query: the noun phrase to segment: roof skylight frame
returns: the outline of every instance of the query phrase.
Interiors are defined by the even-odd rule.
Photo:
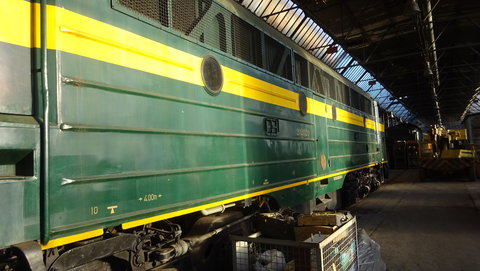
[[[383,109],[387,109],[390,104],[390,100],[393,96],[391,92],[382,85],[362,66],[347,52],[339,45],[335,43],[332,37],[325,32],[312,18],[308,17],[302,9],[297,4],[290,0],[235,0],[276,29],[336,71],[340,73],[346,78],[366,92],[370,94],[369,89],[373,86],[368,83],[376,80],[376,85],[380,85],[381,89],[377,93],[376,97],[372,95]],[[400,101],[399,104],[392,107],[396,110],[388,110],[398,117],[409,115],[409,120],[415,117]],[[332,54],[326,54],[328,46],[337,46],[337,52]],[[406,110],[409,114],[404,114]]]

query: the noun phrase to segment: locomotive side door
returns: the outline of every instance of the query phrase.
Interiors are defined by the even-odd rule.
[[[5,27],[0,30],[0,213],[2,217],[0,221],[0,247],[11,245],[27,241],[38,240],[40,233],[39,217],[40,209],[40,178],[39,174],[40,140],[40,133],[39,126],[34,117],[32,79],[36,74],[31,73],[36,69],[32,65],[32,60],[36,52],[34,36],[36,37],[34,24],[38,23],[34,15],[34,10],[39,5],[25,1],[6,0],[2,2],[2,7],[0,11],[0,20]]]
[[[310,82],[311,88],[314,92],[313,98],[317,101],[314,103],[315,117],[315,125],[316,147],[317,156],[318,162],[316,166],[316,173],[319,175],[324,175],[328,174],[329,169],[328,160],[329,154],[328,149],[327,118],[332,107],[326,104],[326,89],[322,82],[321,75],[321,70],[317,67],[310,63]]]

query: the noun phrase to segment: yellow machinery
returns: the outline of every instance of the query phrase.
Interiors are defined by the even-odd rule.
[[[475,152],[473,148],[471,148],[467,138],[467,129],[452,129],[448,130],[441,126],[434,125],[431,129],[429,134],[424,137],[424,141],[420,142],[419,163],[421,180],[433,173],[450,174],[458,174],[467,173],[469,178],[472,180],[476,180],[475,165]]]

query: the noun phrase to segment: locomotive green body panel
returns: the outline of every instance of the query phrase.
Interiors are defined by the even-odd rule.
[[[299,112],[224,93],[211,97],[202,87],[75,56],[62,53],[61,77],[65,79],[57,96],[62,98],[58,111],[59,129],[51,129],[50,174],[50,201],[65,203],[52,205],[50,217],[53,233],[78,229],[79,223],[98,228],[115,225],[142,210],[146,210],[132,218],[141,218],[162,212],[175,211],[277,186],[314,177],[316,160],[312,116],[301,116]],[[275,138],[266,136],[264,119],[269,117],[279,118],[280,131]],[[90,69],[76,70],[68,63],[81,63]],[[296,131],[312,131],[307,136]],[[107,69],[110,74],[96,72]],[[219,57],[221,63],[227,62]]]
[[[102,234],[104,228],[121,225],[128,228],[260,195],[271,195],[283,205],[294,205],[341,188],[346,174],[360,168],[374,166],[383,161],[377,135],[382,130],[373,116],[350,108],[232,56],[231,41],[227,39],[224,52],[194,38],[184,36],[147,18],[138,19],[117,1],[104,0],[100,1],[69,0],[65,1],[48,1],[46,34],[49,102],[49,120],[47,136],[44,140],[47,169],[45,180],[38,180],[40,129],[36,124],[28,128],[32,150],[36,151],[35,178],[24,184],[24,191],[18,204],[28,204],[28,221],[19,219],[24,228],[35,229],[14,240],[39,240],[40,222],[44,225],[41,241],[44,249]],[[206,91],[201,74],[201,62],[205,55],[213,55],[222,66],[224,81],[222,92],[214,96]],[[300,114],[300,92],[306,93],[307,114]],[[39,181],[43,182],[43,210],[39,219]],[[34,115],[42,120],[43,99],[39,98],[32,103],[40,108]],[[223,16],[241,13],[248,17],[246,11],[222,9]],[[278,123],[278,130],[270,133],[267,122]],[[3,189],[0,182],[0,193],[9,193],[21,186]],[[42,98],[45,94],[39,90],[35,95]],[[17,4],[24,1],[7,0]],[[225,20],[228,29],[231,20]],[[8,239],[3,244],[15,241]]]
[[[0,114],[0,212],[2,216],[0,220],[0,248],[11,244],[15,244],[29,240],[39,240],[40,236],[40,181],[39,177],[40,167],[39,163],[40,145],[39,127],[35,120],[31,117]]]

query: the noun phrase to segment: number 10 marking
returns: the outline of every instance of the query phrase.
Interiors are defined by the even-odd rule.
[[[90,209],[91,216],[92,215],[97,215],[99,211],[99,210],[98,206],[92,206]]]

